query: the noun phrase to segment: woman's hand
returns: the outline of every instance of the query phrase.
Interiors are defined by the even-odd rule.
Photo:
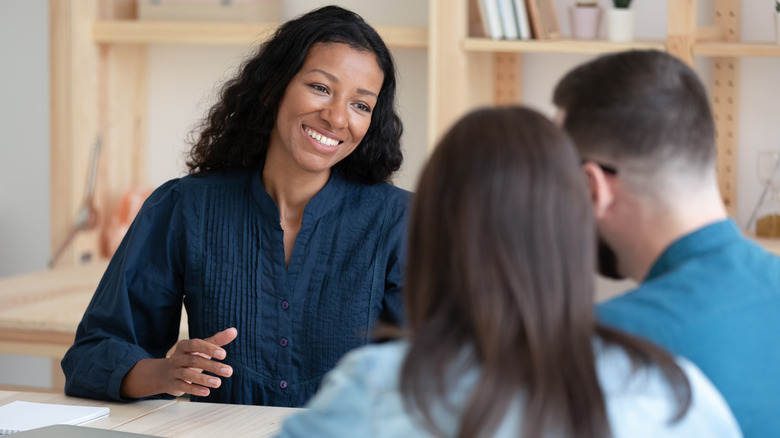
[[[221,347],[233,341],[237,336],[237,329],[229,328],[205,339],[189,339],[179,341],[170,357],[163,359],[144,359],[136,363],[125,376],[121,385],[120,391],[123,398],[138,398],[163,393],[179,396],[186,393],[198,396],[207,396],[210,392],[209,388],[218,388],[221,384],[221,379],[215,376],[230,377],[233,371],[231,367],[218,361],[226,358],[226,352]],[[216,376],[203,374],[204,370]]]

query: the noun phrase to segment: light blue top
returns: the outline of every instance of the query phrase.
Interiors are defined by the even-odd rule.
[[[278,436],[283,437],[338,437],[407,438],[432,436],[420,423],[405,410],[399,388],[400,371],[407,349],[405,341],[389,343],[358,348],[344,357],[337,367],[327,375],[320,390],[308,403],[308,409],[288,418]],[[623,350],[615,347],[604,347],[596,341],[597,372],[605,397],[610,424],[615,438],[697,437],[722,438],[742,437],[735,420],[721,396],[695,366],[683,359],[677,360],[690,380],[693,400],[690,409],[680,422],[670,425],[669,420],[676,411],[676,406],[668,386],[657,367],[645,368],[633,373],[630,360]],[[519,437],[522,424],[522,393],[517,398],[494,437]],[[452,387],[448,397],[457,411],[462,408],[479,374],[475,368]],[[456,436],[459,414],[436,408],[434,414],[436,422],[448,436]]]
[[[734,222],[726,220],[706,226],[672,243],[657,260],[640,286],[633,291],[598,306],[597,313],[602,323],[642,336],[695,363],[721,392],[733,411],[745,436],[751,438],[780,437],[780,310],[780,258],[767,252],[754,243],[744,238]]]

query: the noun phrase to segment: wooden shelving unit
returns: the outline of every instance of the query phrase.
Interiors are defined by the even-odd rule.
[[[278,23],[243,23],[209,22],[151,21],[126,20],[98,20],[92,24],[92,37],[94,42],[100,44],[156,44],[245,45],[256,44],[263,41],[278,27]],[[395,48],[426,48],[428,43],[427,27],[389,27],[376,28],[387,44]]]
[[[696,26],[696,0],[667,0],[666,38],[661,41],[639,41],[623,44],[600,41],[546,40],[536,41],[497,41],[479,36],[479,13],[475,0],[430,0],[429,107],[428,143],[431,148],[444,130],[459,117],[471,109],[482,105],[522,102],[522,66],[524,53],[556,53],[597,54],[632,49],[651,49],[666,50],[691,65],[696,57],[709,57],[713,65],[711,91],[713,110],[716,118],[719,186],[728,210],[734,217],[736,210],[736,176],[738,148],[739,59],[746,57],[780,57],[780,46],[773,44],[744,43],[739,41],[741,10],[741,0],[714,0],[714,26]],[[770,239],[755,239],[771,251],[780,254],[780,242]]]
[[[564,53],[597,54],[635,49],[650,49],[665,50],[665,41],[638,41],[627,43],[617,43],[605,41],[583,41],[567,39],[557,40],[529,40],[523,41],[501,40],[493,40],[486,38],[467,37],[463,40],[462,45],[463,50],[469,52],[519,53]]]
[[[96,205],[102,212],[111,211],[123,189],[146,182],[146,160],[145,151],[147,116],[147,45],[152,44],[216,44],[243,45],[259,43],[277,28],[275,23],[224,23],[136,21],[134,0],[51,0],[52,94],[52,248],[59,243],[70,228],[82,201],[86,171],[94,139],[100,134],[104,144]],[[696,23],[696,0],[667,0],[666,38],[659,41],[638,41],[622,44],[603,41],[496,41],[478,36],[475,29],[479,21],[476,0],[429,0],[429,27],[377,27],[378,31],[391,47],[428,49],[428,144],[431,148],[445,129],[465,112],[480,105],[522,102],[522,66],[524,53],[556,53],[595,54],[631,49],[664,49],[691,64],[696,57],[710,57],[713,63],[712,96],[717,123],[720,188],[728,208],[734,214],[736,203],[737,120],[739,60],[744,57],[780,57],[780,45],[739,43],[740,0],[715,0],[715,26],[698,27]],[[81,234],[63,259],[75,264],[82,254],[96,252],[99,246],[99,233],[92,231]]]

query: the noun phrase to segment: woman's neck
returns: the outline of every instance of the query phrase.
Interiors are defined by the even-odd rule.
[[[284,165],[283,160],[278,160],[270,150],[262,170],[261,180],[266,191],[277,204],[280,214],[280,221],[283,227],[285,223],[300,224],[304,210],[309,201],[327,184],[331,172],[317,173],[307,172],[297,167]]]

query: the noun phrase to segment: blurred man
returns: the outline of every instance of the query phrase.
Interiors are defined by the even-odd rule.
[[[640,283],[636,289],[599,305],[597,311],[600,322],[646,338],[696,363],[723,393],[747,437],[780,437],[780,259],[743,237],[735,223],[728,217],[717,186],[714,121],[706,93],[694,71],[677,59],[660,51],[634,51],[603,56],[574,69],[559,82],[552,98],[559,110],[557,119],[575,140],[590,185],[599,241],[599,272],[611,278],[631,278]]]

